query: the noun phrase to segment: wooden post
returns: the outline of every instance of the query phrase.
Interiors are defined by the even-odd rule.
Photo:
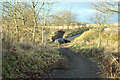
[[[58,49],[60,47],[60,43],[58,41]]]

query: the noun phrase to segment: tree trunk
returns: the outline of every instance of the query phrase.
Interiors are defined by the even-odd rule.
[[[14,20],[16,30],[17,42],[19,42],[19,31],[17,23],[17,20],[15,19]],[[15,16],[17,15],[14,15],[14,19],[15,18],[17,18]]]
[[[44,41],[44,37],[43,26],[42,27],[42,44]]]
[[[99,33],[99,37],[98,44],[98,48],[102,47],[101,46],[101,27],[100,25]]]
[[[36,19],[36,15],[34,1],[33,4],[33,13],[34,17],[33,15],[34,22],[34,26],[33,35],[33,44],[35,44],[35,39],[36,33],[35,35],[36,31],[37,23]]]
[[[99,39],[98,44],[98,48],[100,48],[101,44],[101,33],[99,33]]]

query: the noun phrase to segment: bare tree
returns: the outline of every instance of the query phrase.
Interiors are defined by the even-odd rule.
[[[68,31],[69,29],[70,23],[73,23],[71,22],[76,21],[76,15],[70,11],[66,10],[65,10],[63,11],[62,11],[56,14],[60,19],[61,21],[61,25],[67,25],[68,27]]]
[[[104,29],[106,23],[107,24],[110,20],[111,14],[106,14],[100,13],[96,13],[95,16],[90,18],[90,22],[91,21],[96,24],[98,24],[97,28],[98,27],[99,38],[98,42],[98,46],[100,49],[101,43],[101,33]]]
[[[110,21],[110,18],[113,14],[113,16],[120,13],[120,8],[119,10],[120,3],[118,2],[94,2],[90,4],[92,5],[90,7],[101,12],[102,14],[103,12],[102,16],[100,13],[100,15],[96,14],[96,18],[93,20],[95,21],[91,20],[94,22],[102,26],[99,28],[103,29],[102,28],[106,22],[110,22],[113,20]],[[101,30],[99,30],[99,39],[98,47],[100,47],[101,40],[100,39],[101,39],[101,35],[100,34],[101,34]],[[104,14],[104,15],[103,16],[103,14]]]
[[[50,4],[49,3],[45,4],[45,6],[43,7],[42,18],[43,18],[42,21],[42,44],[44,41],[44,32],[47,20],[47,19],[49,15],[50,9]]]
[[[42,4],[40,8],[36,10],[36,8],[39,2],[34,3],[36,2],[32,2],[32,6],[33,18],[34,23],[33,36],[33,43],[35,43],[35,39],[36,33],[35,35],[36,31],[36,28],[38,23],[37,20],[38,15],[42,8],[43,8],[44,2]]]
[[[118,2],[93,2],[95,3],[90,3],[92,4],[91,7],[92,8],[97,10],[103,13],[107,13],[105,12],[116,14],[120,13],[120,9],[118,8],[120,5],[120,3]]]
[[[2,9],[4,20],[7,21],[9,17],[10,20],[11,18],[11,22],[14,23],[14,26],[12,27],[14,30],[11,31],[14,31],[15,30],[16,34],[15,32],[15,36],[17,39],[17,41],[24,41],[28,38],[26,37],[29,37],[29,40],[33,42],[35,45],[36,41],[41,41],[41,39],[43,44],[44,36],[44,25],[45,27],[47,20],[48,22],[48,17],[51,5],[55,3],[42,2],[35,2],[31,1],[29,2],[7,2],[3,3],[3,11]],[[39,26],[38,26],[41,22],[43,24]],[[39,37],[40,40],[36,39]]]
[[[22,28],[24,30],[23,28],[25,28],[27,30],[33,35],[33,43],[35,43],[36,31],[36,29],[39,22],[40,24],[40,21],[46,16],[42,16],[39,20],[39,16],[42,14],[40,14],[42,9],[43,9],[45,3],[46,5],[49,4],[44,2],[44,1],[42,2],[31,2],[27,3],[23,2],[24,3],[20,2],[21,3],[17,2],[14,2],[14,4],[10,3],[12,2],[7,2],[3,4],[4,9],[2,10],[4,15],[3,16],[7,18],[11,18],[11,20],[15,20],[12,22],[14,22],[16,30],[16,34],[18,34],[18,40],[19,38],[19,34],[20,30],[19,32],[20,28]],[[29,24],[33,23],[33,26],[32,25]],[[32,26],[31,29],[29,26]],[[25,13],[27,10],[27,14]],[[23,23],[22,25],[20,24]],[[26,24],[29,23],[28,25]],[[29,18],[30,16],[30,20]],[[19,25],[20,27],[18,27]],[[32,22],[29,22],[30,21]],[[22,26],[23,24],[23,27]],[[32,28],[33,27],[33,29]]]
[[[16,29],[17,42],[18,41],[20,40],[20,31],[21,25],[20,27],[20,23],[22,20],[24,24],[24,28],[27,28],[28,29],[25,24],[26,20],[24,13],[24,9],[26,9],[27,11],[28,7],[26,6],[29,6],[24,3],[12,2],[15,4],[13,4],[10,2],[4,2],[2,6],[5,8],[2,9],[3,15],[2,13],[3,17],[7,18],[5,20],[7,21],[9,17],[10,21],[13,21],[14,25]],[[25,5],[24,6],[24,7],[21,6]]]

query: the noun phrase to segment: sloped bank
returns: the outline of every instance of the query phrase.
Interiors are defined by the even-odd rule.
[[[101,48],[99,48],[97,47],[98,37],[98,33],[95,29],[91,29],[93,30],[90,30],[86,32],[81,36],[75,39],[70,45],[72,45],[72,51],[76,51],[78,53],[83,55],[83,56],[88,58],[93,61],[98,63],[100,70],[101,68],[101,73],[100,73],[102,77],[109,78],[107,77],[112,78],[116,78],[120,77],[120,69],[119,71],[120,66],[118,65],[120,65],[119,61],[120,59],[118,57],[119,53],[118,52],[118,40],[117,36],[119,34],[117,34],[118,32],[114,30],[110,29],[112,30],[110,32],[106,31],[103,31],[101,36],[102,36]]]
[[[20,78],[42,78],[49,77],[48,72],[49,74],[50,70],[51,66],[52,66],[57,63],[59,63],[59,60],[63,59],[62,56],[60,56],[58,51],[53,49],[50,48],[52,47],[34,46],[33,48],[32,44],[26,43],[28,44],[24,43],[17,43],[11,42],[5,38],[6,39],[1,39],[3,40],[2,43],[2,55],[3,53],[2,58],[2,76],[3,80],[5,78],[17,78],[15,79]]]

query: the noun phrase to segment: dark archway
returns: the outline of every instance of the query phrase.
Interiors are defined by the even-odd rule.
[[[66,31],[60,30],[56,33],[56,35],[52,37],[52,40],[55,41],[55,39],[62,38],[65,32]]]

